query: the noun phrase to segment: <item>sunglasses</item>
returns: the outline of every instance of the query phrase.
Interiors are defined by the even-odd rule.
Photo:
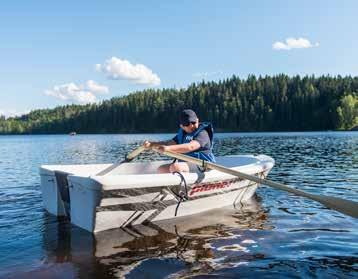
[[[191,125],[189,124],[193,124],[193,125],[197,123],[195,122],[190,122],[186,124],[182,124],[182,126],[187,127]]]

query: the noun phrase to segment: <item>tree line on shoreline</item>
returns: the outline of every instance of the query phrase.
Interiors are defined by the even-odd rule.
[[[126,96],[113,98],[97,104],[59,106],[53,109],[40,109],[18,117],[6,118],[0,115],[0,134],[61,134],[73,131],[80,133],[136,133],[175,132],[178,127],[178,113],[185,108],[191,108],[196,111],[201,121],[211,121],[217,131],[302,131],[325,130],[348,130],[358,125],[358,77],[324,76],[296,76],[290,77],[283,74],[273,76],[259,76],[251,75],[246,79],[241,79],[236,76],[216,82],[208,82],[204,81],[192,84],[184,89],[149,89],[132,93]]]

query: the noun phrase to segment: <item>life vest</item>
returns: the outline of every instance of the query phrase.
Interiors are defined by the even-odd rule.
[[[202,122],[204,123],[200,123],[198,129],[191,133],[185,133],[183,129],[180,128],[177,135],[178,143],[179,144],[183,144],[188,143],[202,131],[205,130],[207,131],[209,136],[210,142],[210,149],[207,149],[201,148],[193,152],[188,153],[184,154],[186,155],[203,160],[211,162],[216,162],[215,157],[213,153],[212,154],[213,144],[213,133],[214,135],[212,124],[208,122]]]

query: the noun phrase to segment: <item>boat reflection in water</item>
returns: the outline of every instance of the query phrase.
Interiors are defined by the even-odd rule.
[[[44,247],[48,255],[46,260],[47,264],[62,263],[68,263],[68,267],[62,266],[66,270],[64,274],[74,273],[81,277],[102,277],[106,278],[127,276],[136,277],[158,278],[170,275],[180,276],[188,274],[206,274],[214,270],[229,267],[233,267],[262,256],[261,254],[250,254],[250,246],[255,246],[256,240],[250,238],[250,231],[263,230],[270,230],[271,226],[267,222],[267,214],[261,207],[257,200],[253,199],[250,204],[242,205],[236,208],[226,208],[218,209],[201,214],[185,217],[175,220],[175,223],[166,221],[104,231],[93,235],[79,228],[72,226],[67,222],[63,223],[57,223],[57,230],[53,227],[55,223],[48,222],[44,234]],[[233,253],[234,257],[230,259]]]

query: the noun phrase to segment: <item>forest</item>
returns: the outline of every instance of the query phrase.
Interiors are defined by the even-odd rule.
[[[59,106],[53,109],[40,109],[21,116],[8,118],[0,115],[0,134],[61,134],[73,132],[79,133],[142,133],[173,132],[178,129],[178,116],[180,111],[185,108],[191,108],[196,111],[201,121],[209,121],[213,123],[216,131],[223,132],[248,131],[303,131],[348,130],[358,126],[358,77],[344,76],[291,76],[281,74],[274,76],[259,76],[251,75],[244,79],[235,76],[219,81],[203,81],[191,84],[187,88],[149,89],[127,95],[106,100],[96,104]]]

